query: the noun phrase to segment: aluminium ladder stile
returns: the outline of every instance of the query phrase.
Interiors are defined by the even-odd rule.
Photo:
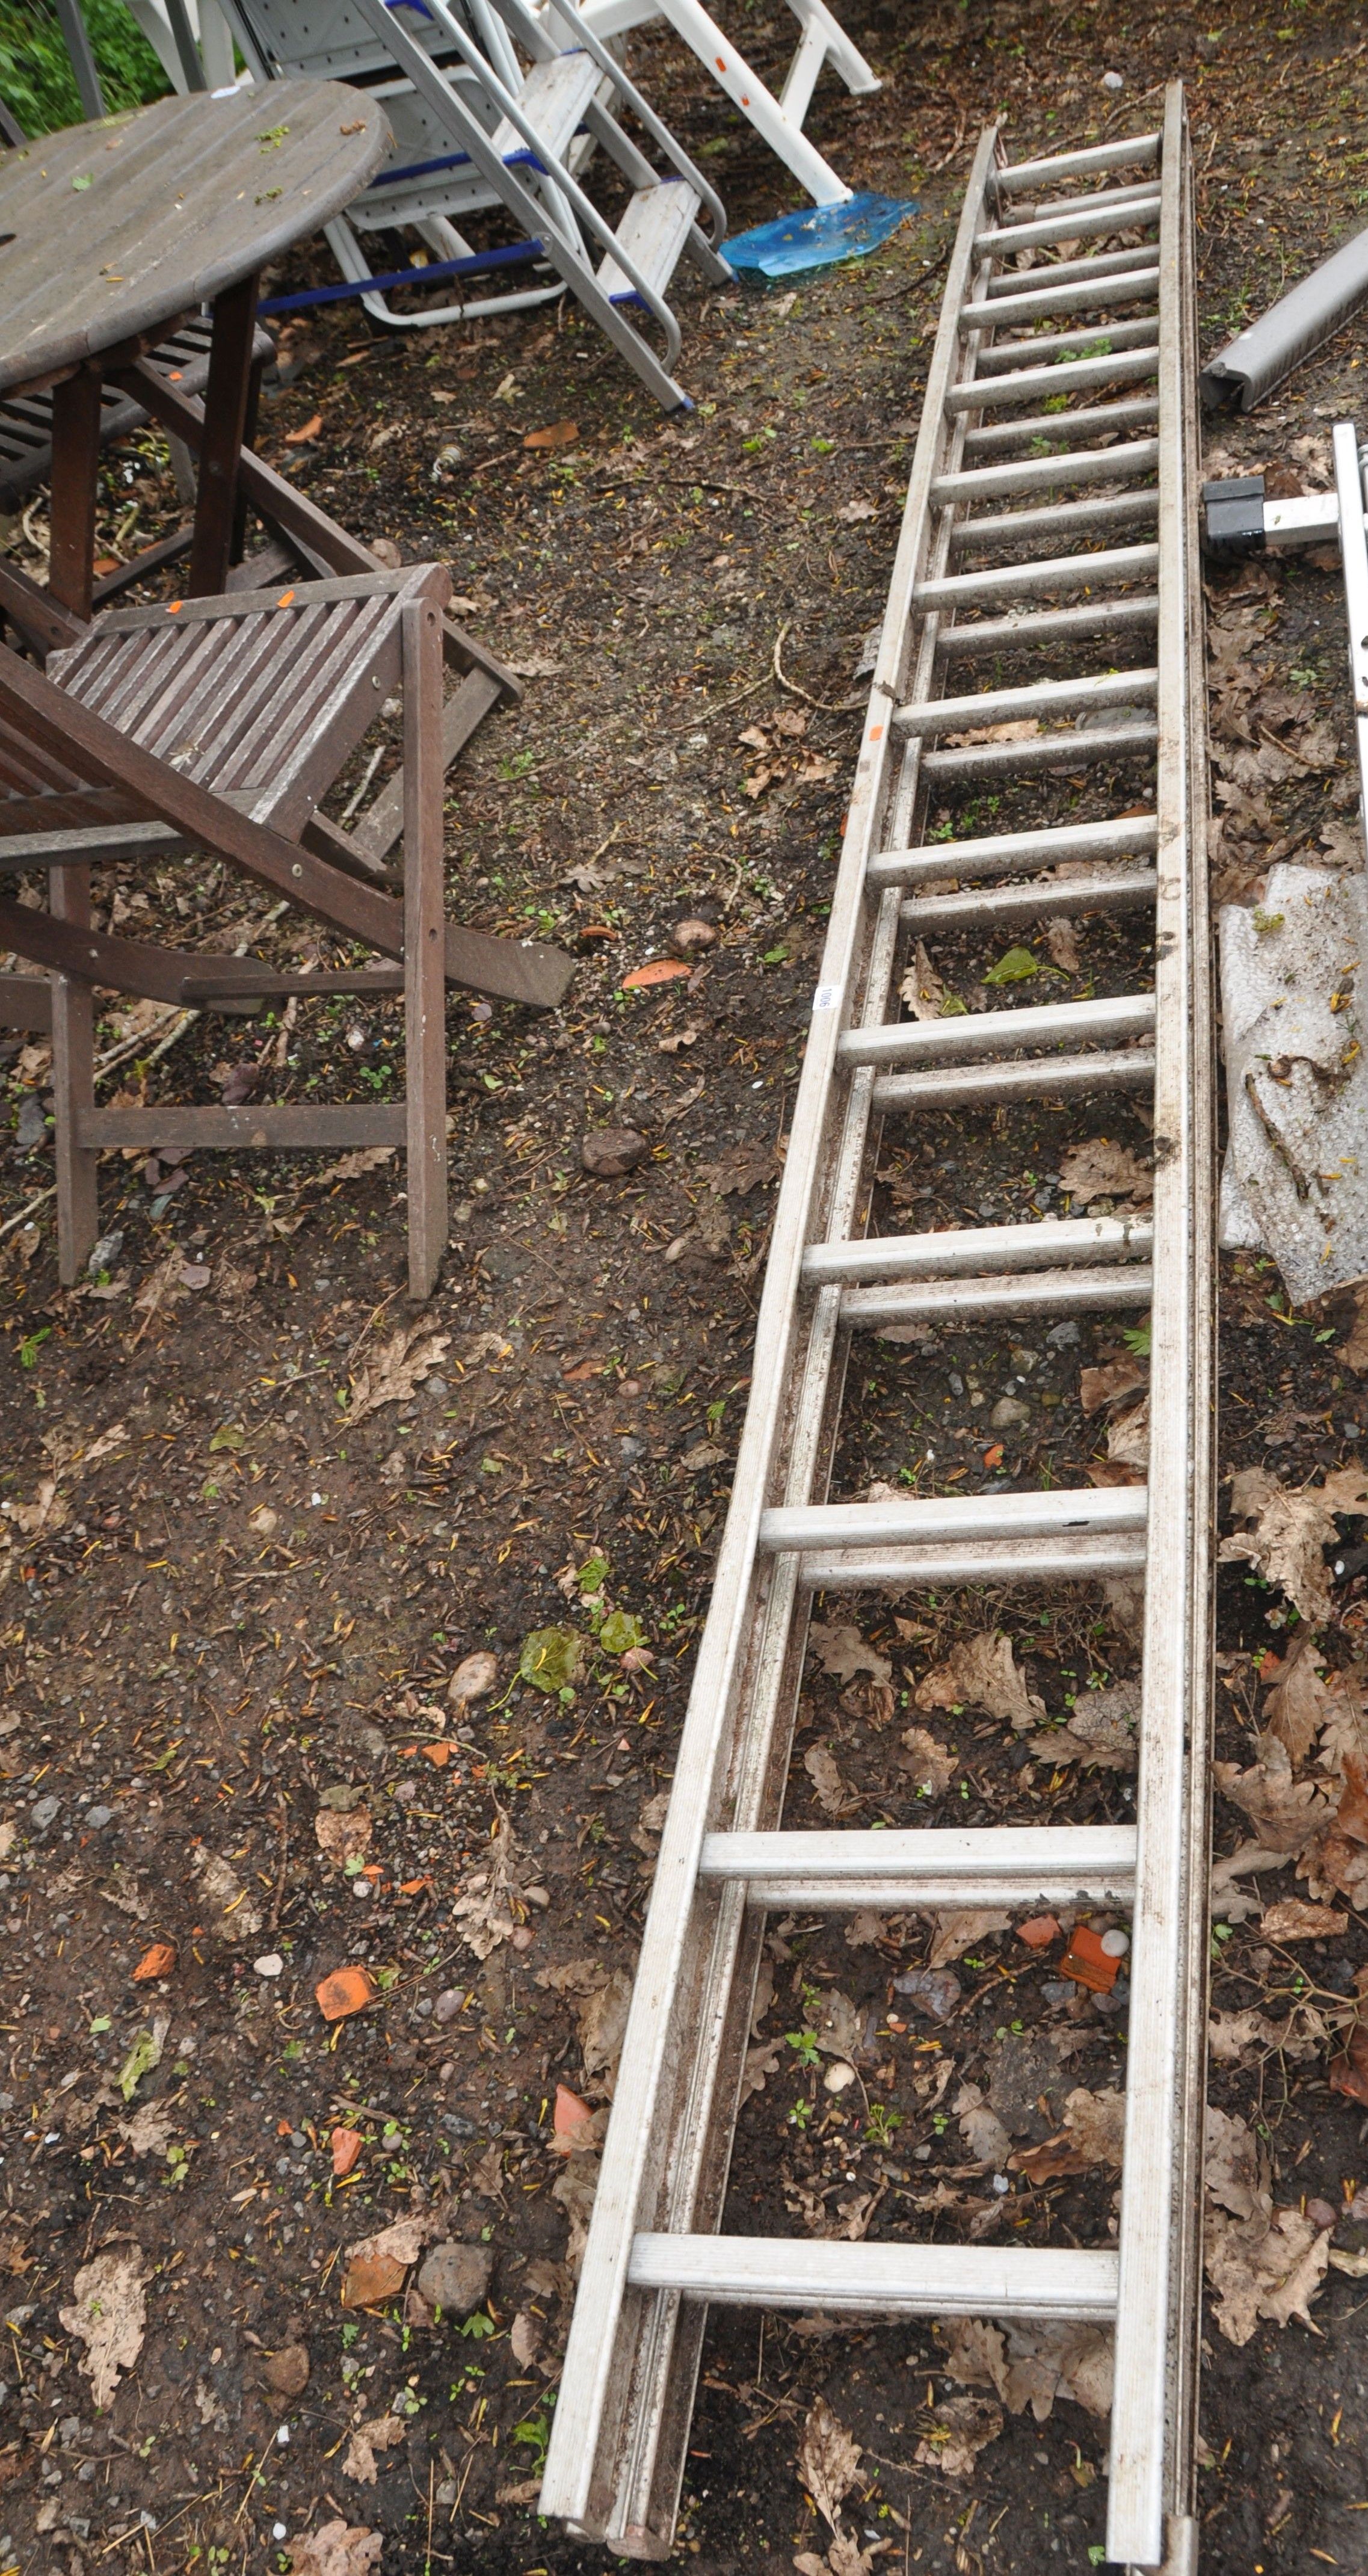
[[[951,260],[758,1317],[752,1392],[654,1880],[540,2505],[627,2556],[669,2553],[708,2302],[877,2316],[1109,2321],[1116,2333],[1106,2550],[1111,2562],[1190,2576],[1197,2559],[1192,2489],[1200,2265],[1214,1368],[1211,1006],[1205,890],[1190,182],[1183,92],[1172,87],[1160,132],[1008,167],[991,129],[980,140]],[[766,1911],[1040,1904],[1119,1905],[1133,1921],[1124,2165],[1115,2241],[1085,2248],[741,2237],[718,2233]],[[802,1832],[779,1830],[813,1592],[1106,1580],[1144,1577],[1143,1670],[1134,1825]],[[1151,1441],[1147,1484],[827,1502],[849,1333],[884,1324],[1150,1311]],[[1122,1090],[1153,1111],[1153,1220],[1080,1217],[872,1239],[864,1235],[879,1120],[1045,1098],[1090,1105]],[[905,943],[946,930],[1047,922],[1066,899],[1070,911],[1130,908],[1153,924],[1154,989],[1115,998],[900,1022],[896,990]],[[932,841],[932,796],[1099,771],[1113,817]],[[1041,676],[966,695],[965,670],[981,657]],[[965,743],[941,738],[1026,717],[1039,731]]]

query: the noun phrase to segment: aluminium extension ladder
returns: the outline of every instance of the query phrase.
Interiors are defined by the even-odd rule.
[[[868,2316],[1111,2321],[1116,2329],[1107,2558],[1191,2576],[1206,1972],[1207,1753],[1214,1399],[1212,1029],[1206,918],[1189,158],[1182,90],[1171,87],[1161,133],[1003,167],[992,129],[980,140],[949,271],[758,1317],[752,1392],[660,1850],[542,2490],[541,2510],[631,2556],[669,2553],[708,2301]],[[1091,1903],[1124,1906],[1133,1923],[1123,2186],[1117,2240],[1097,2249],[748,2238],[717,2233],[766,1912]],[[1146,1576],[1136,1824],[966,1830],[778,1831],[813,1591],[1072,1582]],[[1149,1485],[825,1502],[850,1330],[896,1323],[1137,1309],[1153,1316]],[[878,1120],[1041,1097],[1090,1105],[1121,1087],[1153,1104],[1153,1221],[1098,1217],[862,1240]],[[900,1023],[895,993],[908,939],[1130,906],[1154,921],[1154,989],[1130,997]],[[1113,819],[930,842],[929,795],[1099,768]],[[941,693],[980,654],[1045,676],[968,696]],[[1035,736],[935,748],[939,734],[1032,716]],[[1033,876],[1065,859],[1087,872]]]

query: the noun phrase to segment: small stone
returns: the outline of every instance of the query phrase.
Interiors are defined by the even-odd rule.
[[[647,1138],[632,1128],[605,1128],[587,1132],[582,1140],[581,1157],[584,1169],[592,1176],[608,1179],[624,1177],[634,1169],[648,1151]]]
[[[673,945],[683,955],[689,955],[707,950],[717,944],[718,932],[715,925],[695,917],[687,917],[675,925],[671,935]]]
[[[1104,1931],[1100,1937],[1100,1947],[1107,1957],[1119,1959],[1125,1957],[1130,1947],[1130,1936],[1120,1927]]]
[[[106,1805],[93,1805],[86,1811],[83,1821],[86,1828],[95,1831],[101,1830],[112,1821],[114,1811]]]
[[[423,2262],[416,2281],[421,2296],[444,2315],[465,2318],[486,2298],[493,2270],[494,2256],[490,2248],[449,2240],[434,2247]]]
[[[995,1429],[1010,1429],[1029,1422],[1031,1417],[1029,1406],[1014,1397],[1007,1396],[999,1400],[993,1408],[990,1417],[991,1427]]]
[[[369,542],[370,551],[385,568],[396,570],[402,568],[403,558],[398,544],[392,539],[381,536],[372,538]]]
[[[262,2375],[266,2385],[277,2395],[290,2399],[297,2398],[307,2385],[310,2373],[309,2353],[303,2344],[289,2344],[264,2359],[262,2366]]]
[[[1101,75],[1101,86],[1113,93],[1118,93],[1124,89],[1124,77],[1118,71],[1110,70]]]
[[[1080,1331],[1077,1323],[1070,1320],[1055,1325],[1045,1336],[1046,1343],[1051,1347],[1061,1349],[1078,1346],[1080,1341]]]
[[[948,2019],[961,2000],[962,1986],[951,1970],[942,1968],[911,1971],[894,1979],[894,1991],[909,1997],[917,2008],[928,2016],[942,2021]]]
[[[56,1795],[47,1795],[36,1802],[30,1810],[30,1824],[36,1832],[45,1833],[52,1824],[60,1811],[61,1800]]]
[[[87,1274],[93,1279],[98,1279],[102,1272],[113,1271],[124,1242],[124,1231],[121,1229],[100,1237],[87,1259]]]
[[[845,2061],[835,2060],[828,2066],[824,2078],[824,2087],[831,2094],[839,2094],[849,2087],[855,2080],[855,2069]]]
[[[319,1807],[349,1814],[364,1803],[365,1792],[363,1786],[344,1782],[330,1785],[319,1794]]]
[[[273,1952],[258,1957],[253,1963],[255,1973],[265,1979],[274,1979],[279,1977],[283,1970],[284,1961],[281,1955]]]
[[[25,1150],[30,1149],[42,1141],[46,1133],[46,1121],[40,1098],[30,1091],[24,1097],[20,1107],[15,1134],[17,1146]]]
[[[1306,2202],[1306,2215],[1319,2231],[1333,2230],[1338,2224],[1343,2211],[1320,2198],[1312,2198]]]

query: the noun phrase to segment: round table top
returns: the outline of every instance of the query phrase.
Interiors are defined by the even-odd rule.
[[[165,99],[134,113],[68,128],[0,153],[0,394],[39,379],[168,322],[245,278],[340,211],[374,176],[390,147],[385,113],[369,95],[338,83],[300,80],[248,87],[219,99],[200,94]]]

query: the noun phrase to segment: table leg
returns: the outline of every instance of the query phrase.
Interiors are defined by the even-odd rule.
[[[254,275],[218,297],[214,305],[214,323],[199,456],[199,484],[187,596],[210,596],[224,592],[231,560],[238,467],[247,415],[258,283]]]
[[[405,981],[406,1164],[410,1298],[422,1302],[432,1295],[448,1236],[443,826],[444,773],[442,743],[443,660],[441,620],[430,602],[416,601],[402,610],[404,737],[404,957]]]
[[[91,617],[99,454],[102,381],[98,367],[83,367],[54,387],[52,398],[51,545],[48,587],[53,598],[85,621]]]
[[[243,445],[250,450],[255,446],[259,414],[261,387],[265,360],[259,357],[251,362],[243,434]],[[234,510],[231,556],[234,567],[244,561],[248,508],[248,496],[239,477]]]
[[[94,1010],[92,985],[83,979],[59,974],[52,980],[52,1039],[59,1275],[63,1286],[76,1283],[98,1236],[98,1151],[79,1143],[80,1119],[94,1104]],[[91,916],[91,868],[80,866],[52,870],[50,901],[53,918],[88,928]]]

